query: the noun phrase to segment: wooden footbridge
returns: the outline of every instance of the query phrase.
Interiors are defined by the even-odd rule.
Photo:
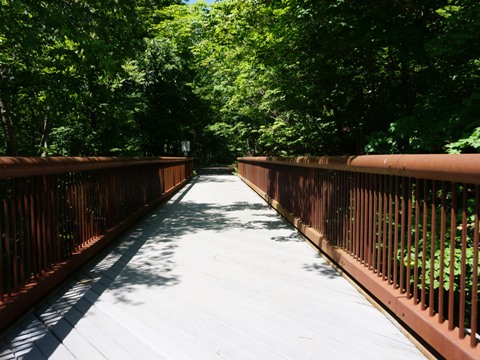
[[[157,185],[138,185],[152,174],[134,168],[133,162],[124,160],[120,167],[117,160],[104,160],[110,165],[96,173],[98,165],[70,159],[61,179],[53,166],[48,174],[31,173],[29,180],[16,180],[15,173],[24,163],[10,163],[9,178],[3,184],[3,214],[14,207],[13,220],[2,217],[2,298],[0,314],[3,331],[0,341],[0,359],[394,359],[417,359],[460,354],[459,359],[477,355],[476,338],[463,328],[465,336],[458,336],[459,322],[445,335],[452,338],[446,351],[433,345],[389,307],[389,298],[380,291],[375,294],[361,282],[365,275],[357,274],[336,251],[347,252],[388,286],[404,288],[398,309],[411,290],[418,302],[414,305],[428,310],[435,303],[422,298],[422,292],[406,285],[406,275],[421,283],[426,276],[401,268],[400,258],[381,243],[396,239],[388,224],[376,242],[368,247],[351,241],[353,249],[344,251],[341,243],[329,248],[321,241],[357,231],[377,239],[378,234],[361,225],[339,225],[345,218],[357,216],[356,203],[340,194],[333,196],[322,188],[319,192],[329,196],[328,204],[346,212],[318,215],[321,210],[314,206],[308,209],[327,225],[319,241],[312,232],[316,225],[296,217],[295,203],[304,206],[310,199],[308,191],[312,185],[303,174],[299,190],[293,191],[294,180],[288,180],[294,204],[281,203],[283,188],[272,194],[265,186],[282,177],[277,173],[270,173],[269,183],[256,180],[268,168],[263,162],[256,171],[250,158],[240,163],[241,178],[221,169],[210,169],[190,178],[192,171],[190,160],[180,165],[173,159],[143,165],[153,169],[153,179],[161,179]],[[366,208],[364,216],[384,212],[383,218],[392,218],[396,206],[394,186],[384,178],[382,185],[388,192],[386,205]],[[67,240],[56,248],[37,240],[45,235]],[[39,213],[43,214],[42,223],[54,218],[53,226],[39,226],[35,221]],[[133,216],[122,214],[120,209],[129,207],[129,202],[136,204]],[[265,199],[310,238],[306,238],[270,206]],[[66,234],[91,240],[76,245]],[[476,318],[463,307],[463,320]],[[51,264],[52,270],[38,270],[42,263]],[[374,257],[358,261],[357,252]],[[38,200],[44,205],[49,199],[55,200],[51,207],[37,205]],[[394,250],[407,252],[408,242]],[[348,177],[340,175],[340,184],[349,183]],[[399,270],[388,270],[387,262],[394,264]],[[30,159],[31,168],[44,166]],[[332,193],[342,191],[338,185],[332,185]],[[466,348],[454,349],[456,343],[467,344]],[[27,244],[21,246],[11,239],[21,239]],[[468,328],[475,330],[477,325],[473,319]],[[132,190],[141,195],[138,200],[130,194]],[[77,166],[87,167],[80,176]],[[478,250],[478,234],[472,240]],[[6,260],[9,253],[17,254],[12,260]],[[448,293],[443,307],[449,308]],[[60,272],[64,282],[54,279]],[[111,178],[107,170],[117,171]]]

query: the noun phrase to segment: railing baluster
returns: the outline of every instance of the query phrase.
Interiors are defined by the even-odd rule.
[[[351,247],[351,254],[353,258],[357,258],[358,240],[360,228],[359,219],[360,214],[359,197],[359,179],[360,173],[353,173],[352,177],[353,179],[351,186],[352,196],[352,213],[351,218],[352,224]]]
[[[3,193],[2,188],[6,188],[5,180],[0,180],[0,255],[6,253],[5,235],[5,231],[4,216],[1,216],[4,214],[3,207]],[[7,257],[2,255],[0,258],[0,301],[4,301],[5,294],[5,290],[8,289],[7,282],[8,277],[7,276],[6,265]]]
[[[478,270],[473,272],[472,282],[471,299],[471,322],[470,326],[471,330],[470,339],[470,343],[471,347],[476,347],[478,342],[475,335],[478,333],[478,325],[477,321],[478,317],[478,277],[479,273]],[[475,188],[475,196],[474,217],[473,230],[474,228],[473,247],[473,258],[472,269],[478,269],[479,267],[479,253],[480,249],[479,247],[480,227],[479,229],[480,223],[479,219],[480,217],[480,186],[477,185]]]
[[[442,181],[441,215],[440,224],[440,253],[439,276],[439,322],[443,323],[445,319],[445,300],[444,293],[445,271],[445,255],[446,235],[447,219],[446,196],[446,183]]]
[[[12,274],[12,281],[11,285],[14,291],[18,290],[19,270],[18,248],[17,233],[17,218],[18,210],[16,206],[17,187],[15,179],[12,179],[10,186],[10,207],[9,211],[11,216],[10,217],[11,230],[10,233],[11,238]]]
[[[387,213],[388,224],[387,225],[388,229],[385,229],[388,231],[386,252],[386,256],[384,254],[384,258],[386,257],[386,275],[385,272],[385,268],[383,271],[384,275],[384,279],[388,281],[389,285],[393,283],[392,276],[393,269],[392,268],[393,264],[392,257],[393,256],[392,251],[392,247],[393,233],[392,235],[393,227],[393,177],[389,177],[388,192],[388,215]]]
[[[465,338],[465,321],[466,299],[466,267],[467,245],[467,188],[466,184],[462,184],[462,207],[461,214],[462,218],[461,229],[461,247],[460,270],[460,283],[459,306],[459,318],[458,322],[459,330],[459,334],[460,338]]]
[[[412,296],[410,281],[411,277],[411,265],[412,261],[411,257],[412,241],[412,219],[413,213],[412,190],[412,179],[410,178],[408,179],[407,204],[408,208],[407,225],[407,246],[406,250],[407,254],[406,269],[406,278],[405,282],[406,292],[407,299],[410,299]]]
[[[28,241],[26,236],[28,227],[28,216],[26,204],[25,187],[25,179],[19,179],[19,192],[18,201],[17,205],[20,213],[20,220],[19,218],[21,224],[20,229],[19,239],[20,243],[20,253],[19,255],[21,263],[20,276],[20,281],[22,285],[25,282],[29,273],[29,255]]]
[[[368,268],[371,270],[375,263],[374,253],[375,239],[375,228],[373,227],[375,216],[375,211],[374,204],[376,207],[375,186],[376,184],[375,179],[367,174],[362,174],[363,182],[362,186],[364,198],[360,200],[363,206],[363,214],[360,219],[363,229],[362,236],[359,240],[362,245],[359,246],[361,250],[361,259]]]
[[[400,260],[400,290],[402,294],[407,292],[408,281],[406,281],[406,276],[407,276],[406,272],[405,255],[405,249],[407,214],[407,197],[408,199],[407,191],[406,178],[402,176],[402,186],[401,209],[401,226],[400,247],[401,251],[399,256]]]
[[[421,270],[421,287],[420,302],[422,310],[426,310],[426,275],[427,253],[427,237],[428,231],[427,227],[428,209],[427,205],[428,191],[428,181],[424,179],[423,183],[422,212],[423,217],[422,228],[422,247]]]
[[[381,176],[376,176],[376,175],[372,177],[375,179],[373,192],[374,194],[372,221],[372,232],[368,234],[368,238],[372,238],[373,242],[373,245],[371,249],[372,263],[372,269],[379,277],[380,273],[380,266],[381,264],[380,253],[382,238],[382,221],[380,217],[383,211],[383,199],[381,194],[383,185],[382,178]]]
[[[399,214],[400,210],[399,197],[399,177],[395,175],[395,189],[394,194],[395,192],[394,199],[395,206],[394,215],[394,221],[393,228],[394,234],[393,259],[393,286],[396,290],[399,286],[399,276],[398,271],[399,265],[398,256],[399,246],[398,248],[399,242]]]
[[[430,262],[429,266],[430,270],[429,277],[429,315],[433,317],[435,313],[435,308],[434,304],[435,298],[435,289],[434,285],[435,279],[435,264],[436,244],[436,240],[437,234],[436,229],[437,221],[437,217],[436,200],[437,196],[436,181],[432,181],[432,187],[431,194],[432,198],[431,205],[431,228],[430,251]]]
[[[387,264],[387,258],[386,254],[387,248],[387,239],[388,233],[387,235],[388,212],[388,184],[386,176],[382,176],[384,189],[382,192],[383,194],[383,201],[382,199],[383,204],[382,225],[381,250],[380,254],[381,258],[381,268],[379,274],[385,281],[387,270],[386,271]]]
[[[454,290],[455,284],[454,278],[455,262],[455,252],[456,230],[457,202],[456,204],[457,193],[456,195],[457,190],[455,184],[452,183],[452,202],[450,218],[451,223],[450,236],[450,247],[449,270],[449,279],[448,314],[448,329],[453,330],[455,326],[454,318],[455,296]]]
[[[9,181],[6,181],[3,196],[3,220],[3,252],[5,255],[5,261],[4,265],[2,269],[5,273],[5,279],[4,281],[6,288],[5,294],[6,292],[9,296],[11,294],[12,286],[12,262],[10,250],[10,229],[9,218],[8,197]]]
[[[413,284],[412,283],[413,291],[413,303],[416,304],[419,302],[418,288],[419,282],[419,273],[418,275],[419,267],[419,252],[420,230],[420,219],[421,215],[420,206],[421,199],[420,195],[421,187],[421,180],[416,179],[415,184],[415,197],[414,201],[415,207],[415,228],[414,245],[414,249]]]
[[[348,215],[349,217],[348,221],[349,225],[349,235],[348,248],[347,252],[351,255],[355,254],[354,253],[354,241],[356,232],[355,231],[355,223],[356,225],[355,216],[355,210],[356,206],[355,199],[355,174],[349,173],[348,181],[349,185],[349,211]]]

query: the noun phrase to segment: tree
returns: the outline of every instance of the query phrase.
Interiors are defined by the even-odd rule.
[[[274,2],[241,1],[231,0],[215,4],[205,19],[201,40],[196,47],[196,60],[202,75],[197,92],[212,103],[218,122],[227,126],[215,126],[220,132],[231,131],[230,135],[240,152],[255,154],[351,154],[383,152],[442,152],[449,141],[458,139],[459,128],[467,137],[478,124],[478,58],[478,4],[450,1],[407,2],[392,0],[381,2],[348,2],[336,0],[314,1],[286,0]]]
[[[277,1],[225,0],[209,5],[202,3],[183,6],[179,0],[75,1],[42,2],[10,0],[2,2],[0,32],[0,109],[2,142],[0,152],[12,155],[180,154],[180,141],[189,139],[196,156],[211,161],[249,154],[276,155],[305,155],[413,152],[477,151],[475,146],[467,147],[480,124],[479,62],[480,5],[473,1],[444,0],[419,2],[388,0],[382,2],[330,0],[281,0]]]
[[[132,61],[145,49],[144,37],[148,35],[143,13],[145,7],[153,5],[164,6],[175,1],[81,1],[67,2],[61,1],[41,2],[12,0],[2,2],[1,11],[2,19],[8,19],[0,25],[1,52],[0,59],[0,86],[1,92],[3,133],[5,141],[4,151],[8,154],[37,155],[82,155],[139,153],[141,149],[138,145],[138,133],[134,117],[144,103],[144,95],[138,92],[139,88],[132,83],[135,74],[130,74]]]

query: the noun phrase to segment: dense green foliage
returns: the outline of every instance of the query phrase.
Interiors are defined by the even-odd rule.
[[[156,42],[151,30],[157,10],[180,1],[151,0],[101,1],[84,0],[68,1],[41,1],[3,0],[0,15],[0,99],[3,138],[2,153],[9,155],[96,155],[149,153],[152,147],[157,147],[155,153],[164,153],[169,145],[167,135],[151,144],[150,129],[154,124],[145,124],[146,114],[155,114],[156,108],[152,105],[156,82],[161,81],[153,71],[158,68],[165,72],[165,63],[170,63],[170,59],[157,57],[163,50]],[[177,99],[178,89],[169,86],[174,79],[168,79],[164,84],[165,91],[174,93],[171,97]],[[163,118],[158,122],[169,122]]]
[[[185,5],[179,0],[150,0],[102,1],[84,0],[58,1],[2,0],[0,14],[0,83],[1,136],[0,153],[10,155],[179,155],[181,140],[191,140],[192,154],[205,161],[228,161],[238,155],[330,155],[370,153],[463,152],[480,150],[480,4],[473,0],[408,1],[280,0],[276,1],[224,0],[209,6],[204,3]]]

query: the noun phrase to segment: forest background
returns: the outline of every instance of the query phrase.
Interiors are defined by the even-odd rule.
[[[181,155],[181,140],[191,141],[191,154],[203,162],[229,162],[242,155],[341,155],[346,154],[480,152],[480,2],[471,0],[385,0],[381,1],[313,0],[228,0],[187,4],[174,0],[0,0],[0,156],[133,156]]]

